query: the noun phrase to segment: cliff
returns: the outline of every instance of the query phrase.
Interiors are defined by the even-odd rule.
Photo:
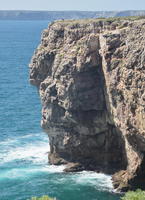
[[[65,171],[84,170],[95,170],[111,174],[113,174],[114,187],[120,190],[124,190],[138,188],[145,188],[145,84],[145,19],[137,19],[133,18],[127,19],[112,19],[100,20],[98,19],[58,21],[51,24],[48,29],[44,30],[41,42],[32,59],[30,66],[30,83],[38,87],[42,103],[42,126],[49,136],[51,150],[50,148],[49,160],[52,164],[75,163],[70,165]]]

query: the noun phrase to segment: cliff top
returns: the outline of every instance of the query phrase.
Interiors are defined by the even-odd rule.
[[[118,17],[102,18],[94,18],[78,19],[71,19],[65,20],[63,19],[54,21],[53,23],[52,21],[52,25],[56,23],[61,25],[68,26],[74,26],[71,28],[77,28],[81,27],[85,25],[92,24],[96,25],[104,23],[108,25],[112,24],[113,23],[117,23],[121,24],[123,22],[131,22],[140,20],[144,20],[145,18],[145,16],[131,16],[127,17]],[[126,25],[128,25],[127,23]]]
[[[83,23],[96,22],[100,21],[109,22],[120,21],[125,20],[130,21],[134,21],[142,19],[145,19],[145,15],[143,16],[130,16],[120,17],[116,17],[102,18],[104,17],[100,18],[92,18],[80,19],[76,19],[56,20],[56,22],[71,23]]]

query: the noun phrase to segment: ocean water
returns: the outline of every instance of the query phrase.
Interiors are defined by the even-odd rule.
[[[36,88],[29,84],[28,75],[28,64],[35,49],[40,41],[41,31],[48,26],[48,21],[0,21],[0,200],[26,200],[34,196],[48,195],[56,198],[59,200],[118,200],[119,196],[113,192],[111,177],[103,174],[98,174],[93,172],[67,173],[69,174],[63,172],[64,166],[55,166],[49,165],[47,158],[49,148],[49,144],[47,136],[40,127],[41,111],[41,107],[39,97]]]

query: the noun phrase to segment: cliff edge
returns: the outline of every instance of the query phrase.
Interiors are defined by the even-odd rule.
[[[124,190],[138,188],[145,188],[145,90],[145,19],[132,19],[97,19],[57,21],[51,24],[43,33],[41,43],[35,52],[30,65],[30,82],[38,87],[42,103],[42,126],[49,136],[50,146],[49,161],[53,164],[73,163],[65,171],[85,170],[95,170],[111,174],[114,174],[113,179],[114,187],[120,190]]]

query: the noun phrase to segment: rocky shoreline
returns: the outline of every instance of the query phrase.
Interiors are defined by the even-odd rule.
[[[38,47],[31,61],[30,68],[30,83],[38,87],[42,105],[42,118],[41,125],[48,134],[50,142],[50,149],[49,160],[51,164],[64,164],[69,163],[65,171],[93,170],[109,174],[113,174],[113,180],[114,186],[119,191],[125,191],[129,189],[140,188],[145,188],[145,84],[145,19],[125,18],[127,19],[107,19],[67,20],[57,21],[53,23],[43,32],[41,43]]]

